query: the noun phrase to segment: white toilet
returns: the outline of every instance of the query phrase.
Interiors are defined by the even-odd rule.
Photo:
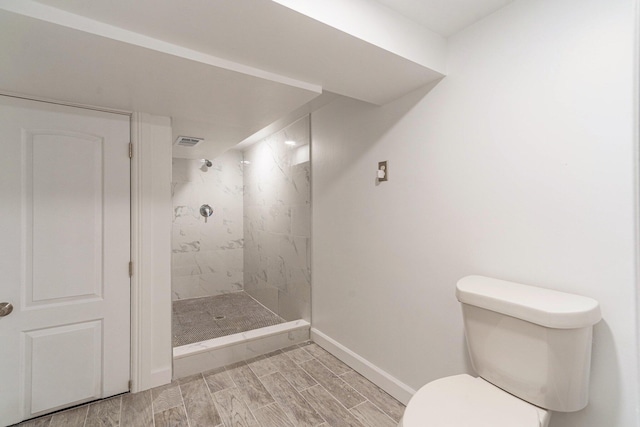
[[[592,336],[592,328],[601,318],[598,302],[586,297],[479,276],[467,276],[457,283],[456,297],[462,304],[466,340],[474,370],[479,374],[478,378],[464,374],[438,379],[424,386],[410,399],[399,427],[547,427],[552,411],[571,412],[583,409],[588,402]]]

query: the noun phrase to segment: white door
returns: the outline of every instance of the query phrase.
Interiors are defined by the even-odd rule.
[[[128,391],[130,352],[130,281],[128,270],[130,255],[130,201],[129,116],[100,112],[0,96],[0,301],[12,304],[14,311],[0,318],[0,425],[4,426],[62,408]],[[0,316],[8,311],[5,305],[0,304]]]

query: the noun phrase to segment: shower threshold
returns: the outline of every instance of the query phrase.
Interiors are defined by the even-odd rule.
[[[301,319],[239,333],[181,346],[173,348],[173,378],[177,379],[218,368],[234,363],[258,357],[283,348],[309,340],[310,334],[310,323]]]
[[[285,321],[255,300],[244,291],[215,296],[173,301],[173,379],[180,378],[256,357],[282,348],[308,340],[310,324],[304,320]]]

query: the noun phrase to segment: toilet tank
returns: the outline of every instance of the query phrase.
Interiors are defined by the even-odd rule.
[[[592,338],[592,328],[601,318],[598,302],[590,298],[481,276],[467,276],[457,283],[456,296],[462,304],[466,340],[474,370],[481,377],[500,388],[526,401],[546,409],[563,412],[577,411],[586,407],[588,400]]]

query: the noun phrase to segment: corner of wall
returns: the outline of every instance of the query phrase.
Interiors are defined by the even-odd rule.
[[[634,0],[635,15],[634,20],[634,53],[633,64],[634,70],[633,74],[634,78],[633,100],[634,106],[633,120],[634,144],[634,182],[635,238],[634,247],[635,251],[636,297],[635,311],[636,319],[636,332],[640,331],[640,215],[640,109],[640,0]],[[640,396],[640,341],[636,335],[636,364],[639,368],[636,372],[637,373],[636,388],[636,396]],[[636,397],[636,415],[640,413],[640,403]],[[636,426],[640,426],[640,416],[637,420]]]

